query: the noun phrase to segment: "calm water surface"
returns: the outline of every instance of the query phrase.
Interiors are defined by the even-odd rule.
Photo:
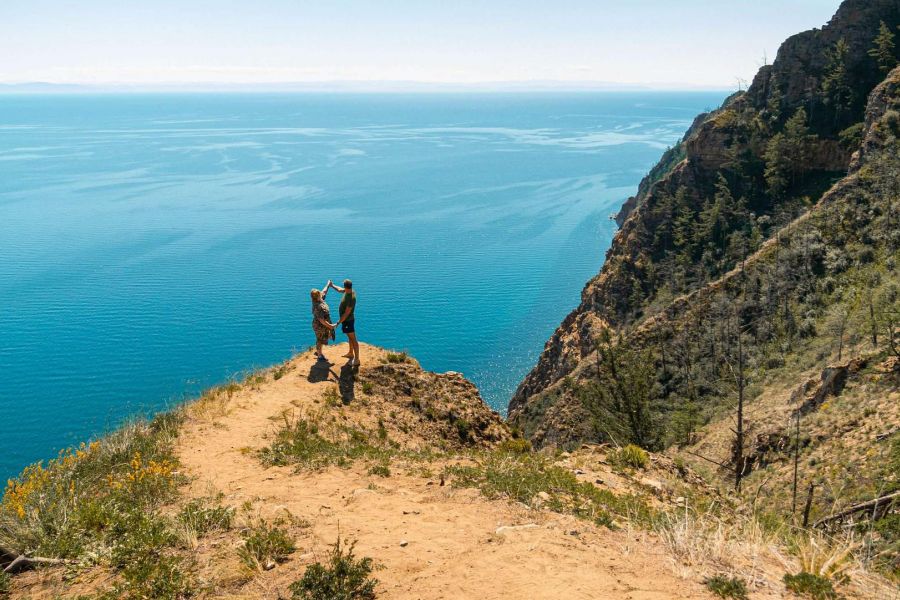
[[[357,327],[361,340],[412,352],[428,370],[458,370],[477,383],[487,401],[500,411],[558,323],[577,302],[584,282],[597,271],[615,228],[609,217],[666,147],[679,139],[695,114],[722,101],[721,93],[581,93],[573,94],[388,95],[310,94],[0,96],[0,478],[12,475],[28,462],[54,455],[58,449],[106,431],[132,414],[157,410],[250,368],[272,364],[312,344],[308,289],[351,276],[359,293]]]

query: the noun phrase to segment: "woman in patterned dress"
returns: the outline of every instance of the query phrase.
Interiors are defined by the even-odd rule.
[[[312,327],[316,337],[316,353],[318,360],[327,360],[322,351],[322,347],[328,344],[330,339],[334,339],[335,335],[334,331],[336,324],[332,323],[330,319],[330,310],[328,304],[324,301],[331,283],[330,279],[328,283],[322,290],[312,289],[310,293],[312,304],[312,312],[313,316]]]

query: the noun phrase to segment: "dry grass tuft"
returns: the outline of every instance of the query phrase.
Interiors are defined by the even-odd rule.
[[[230,382],[223,385],[210,388],[204,391],[200,397],[186,406],[186,410],[189,417],[203,422],[213,423],[220,418],[226,416],[231,410],[231,402],[233,398],[241,389],[241,385],[235,382]]]
[[[741,575],[753,587],[761,583],[772,584],[766,576],[768,564],[782,560],[777,536],[766,531],[755,518],[744,519],[728,522],[710,513],[699,513],[686,509],[677,513],[664,514],[657,522],[655,529],[675,561],[676,573],[684,578],[709,577],[722,572]]]
[[[665,513],[656,521],[655,529],[674,561],[673,567],[676,574],[685,579],[709,578],[718,574],[736,575],[746,579],[749,588],[781,589],[783,574],[810,573],[859,592],[859,597],[900,600],[897,588],[867,567],[857,554],[863,547],[852,534],[839,538],[832,538],[818,532],[804,530],[796,531],[766,529],[755,516],[744,516],[733,510],[727,520],[709,512],[701,513],[685,509],[676,513]]]
[[[799,563],[801,571],[822,577],[837,582],[845,581],[850,579],[850,573],[858,569],[858,564],[854,557],[854,553],[861,545],[851,537],[843,539],[827,537],[819,533],[811,533],[797,537],[794,543],[794,553]]]

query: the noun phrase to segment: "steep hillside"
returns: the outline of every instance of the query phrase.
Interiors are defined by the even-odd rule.
[[[580,306],[567,317],[510,403],[509,418],[536,445],[572,447],[583,442],[633,442],[650,449],[667,448],[727,487],[742,483],[743,499],[779,521],[801,521],[809,483],[814,486],[806,516],[812,523],[897,489],[897,468],[892,456],[900,444],[896,367],[900,341],[900,71],[896,67],[896,46],[890,61],[878,60],[877,39],[897,29],[900,3],[847,1],[825,28],[796,35],[783,44],[773,65],[762,68],[751,86],[694,125],[680,146],[667,154],[622,211],[623,220],[600,274],[586,285]],[[899,503],[886,503],[868,516],[822,523],[860,534],[871,559],[883,570],[900,578],[900,530],[895,523]]]
[[[895,0],[847,0],[825,28],[797,34],[783,44],[773,64],[761,69],[748,90],[730,97],[719,110],[699,117],[682,142],[665,156],[641,184],[637,197],[628,200],[617,218],[622,226],[615,236],[599,275],[588,283],[582,293],[582,301],[552,336],[533,371],[525,378],[510,403],[510,414],[515,417],[529,400],[573,371],[584,358],[594,352],[594,341],[608,325],[620,332],[665,308],[673,298],[699,288],[721,276],[815,203],[834,181],[845,175],[853,152],[858,146],[868,94],[884,77],[875,58],[868,55],[883,21],[892,32],[900,21],[900,4]]]

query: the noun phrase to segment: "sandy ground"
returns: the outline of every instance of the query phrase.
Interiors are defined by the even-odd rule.
[[[324,391],[348,373],[341,370],[345,344],[325,350],[335,363],[325,378],[315,372],[313,355],[309,351],[291,360],[292,369],[281,379],[262,384],[258,389],[239,393],[226,414],[211,421],[189,423],[180,439],[179,454],[188,473],[194,478],[187,494],[200,497],[221,491],[224,503],[238,508],[249,501],[262,517],[269,519],[289,514],[295,519],[291,532],[296,538],[298,549],[288,562],[248,579],[240,577],[232,540],[200,550],[201,567],[216,584],[218,597],[273,598],[288,597],[287,586],[301,576],[307,564],[324,559],[338,535],[357,540],[356,553],[378,561],[379,598],[399,599],[516,598],[543,599],[663,599],[711,597],[700,582],[677,578],[670,561],[652,535],[602,529],[567,516],[482,498],[477,491],[441,486],[437,476],[416,475],[394,465],[389,479],[367,474],[365,466],[300,473],[289,467],[264,468],[252,451],[267,445],[284,412],[320,408]],[[363,345],[362,370],[383,360],[384,351]]]

